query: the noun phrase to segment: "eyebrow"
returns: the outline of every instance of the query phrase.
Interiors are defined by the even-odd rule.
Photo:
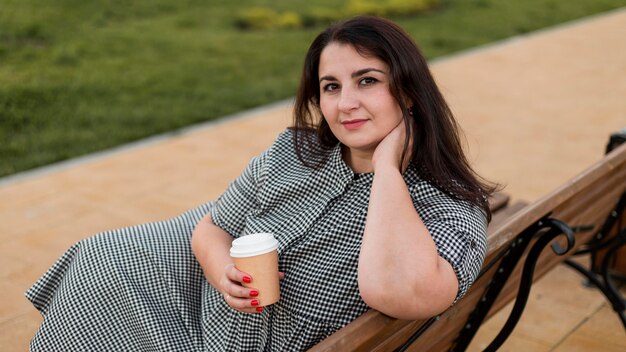
[[[376,68],[365,68],[356,71],[351,74],[351,77],[354,78],[359,77],[373,71],[378,72],[384,74],[388,74],[384,71]],[[328,75],[320,78],[319,81],[321,82],[324,80],[330,80],[328,81],[336,80],[336,78],[332,76]]]

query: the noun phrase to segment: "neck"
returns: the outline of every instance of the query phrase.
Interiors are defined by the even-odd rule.
[[[373,172],[372,160],[373,152],[360,151],[356,151],[345,146],[342,146],[342,156],[345,163],[351,168],[354,173],[366,173]]]

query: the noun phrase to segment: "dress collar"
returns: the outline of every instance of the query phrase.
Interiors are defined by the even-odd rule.
[[[345,184],[353,182],[356,183],[371,183],[374,176],[374,172],[364,173],[354,173],[352,169],[343,161],[342,147],[341,143],[336,143],[338,144],[331,149],[328,165],[334,170],[339,179]],[[420,179],[416,164],[411,163],[407,168],[403,174],[403,178],[407,184],[412,184],[418,182]]]
[[[370,182],[373,178],[373,172],[367,173],[354,173],[352,169],[347,165],[343,159],[342,146],[339,142],[332,150],[330,155],[329,162],[332,169],[334,169],[341,180],[347,183],[353,182],[358,183],[365,183]]]

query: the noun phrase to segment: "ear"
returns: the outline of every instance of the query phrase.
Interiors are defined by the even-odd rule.
[[[403,95],[401,99],[404,106],[410,113],[410,115],[415,105],[413,102],[409,97]]]
[[[410,116],[413,116],[414,112],[415,105],[412,100],[406,98],[404,99],[403,100],[404,106],[407,110]]]

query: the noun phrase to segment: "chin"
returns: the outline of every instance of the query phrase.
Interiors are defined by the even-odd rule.
[[[368,141],[342,141],[340,140],[343,145],[351,149],[352,150],[357,150],[365,152],[369,152],[373,153],[376,148],[380,142],[381,141],[374,141],[376,142]]]

